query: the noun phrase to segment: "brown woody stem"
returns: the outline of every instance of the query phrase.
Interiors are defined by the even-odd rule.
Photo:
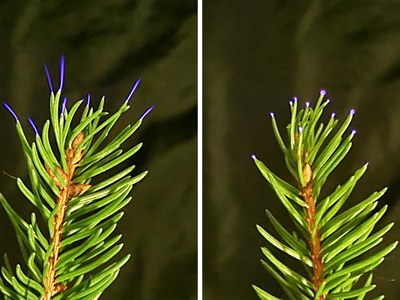
[[[313,267],[313,276],[312,278],[314,291],[318,292],[320,285],[324,282],[323,273],[324,264],[323,266],[322,256],[321,243],[319,231],[320,228],[315,228],[316,206],[316,201],[313,194],[313,189],[312,170],[309,164],[305,164],[303,168],[303,177],[305,181],[305,185],[301,188],[301,194],[307,205],[306,216],[306,220],[308,225],[309,237],[309,244],[311,252],[311,256]],[[320,300],[325,300],[328,295],[324,294],[320,296]],[[313,231],[315,233],[313,236]]]
[[[74,140],[71,146],[65,150],[67,165],[67,170],[56,167],[57,174],[65,181],[62,183],[58,180],[56,175],[46,166],[47,171],[55,184],[59,187],[60,191],[57,202],[59,209],[54,219],[54,233],[50,243],[54,245],[50,256],[48,260],[49,269],[44,280],[44,300],[50,300],[57,294],[65,290],[67,286],[61,283],[56,282],[57,273],[56,272],[56,267],[61,246],[62,233],[65,217],[65,213],[70,199],[76,196],[82,195],[91,186],[84,184],[74,184],[73,179],[75,171],[83,157],[83,151],[77,151],[78,146],[82,143],[84,136],[82,131]]]

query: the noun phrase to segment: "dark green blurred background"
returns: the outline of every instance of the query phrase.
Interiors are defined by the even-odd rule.
[[[58,60],[63,52],[66,57],[66,73],[64,95],[68,96],[70,103],[84,97],[91,91],[93,104],[102,96],[106,94],[106,109],[111,112],[115,111],[124,100],[137,78],[141,76],[142,82],[132,102],[132,108],[122,121],[121,126],[137,120],[149,106],[155,105],[155,109],[146,119],[140,131],[128,142],[131,146],[141,141],[145,143],[139,155],[134,156],[130,163],[137,164],[135,174],[144,169],[150,170],[148,177],[134,188],[132,193],[134,200],[125,209],[125,214],[118,229],[123,235],[123,253],[133,252],[133,258],[125,265],[115,283],[107,291],[101,299],[138,299],[142,300],[163,299],[196,299],[197,221],[196,217],[197,201],[197,171],[196,167],[197,131],[197,2],[192,0],[157,0],[39,1],[2,1],[0,5],[0,99],[9,103],[19,115],[27,131],[31,131],[26,121],[28,115],[36,120],[37,125],[42,126],[48,115],[48,89],[42,63],[47,63],[53,76],[54,85],[58,86]],[[17,210],[27,215],[31,208],[17,192],[14,179],[2,173],[3,171],[14,176],[26,177],[26,171],[12,118],[4,109],[0,109],[0,143],[1,147],[0,168],[0,189]],[[13,259],[18,260],[18,249],[13,230],[2,208],[0,214],[0,252],[8,252]]]
[[[264,212],[267,207],[284,223],[287,215],[267,183],[255,167],[250,155],[254,153],[273,170],[285,178],[290,178],[272,131],[268,112],[274,111],[282,129],[286,126],[289,116],[288,100],[297,95],[302,105],[308,100],[315,103],[321,88],[327,89],[330,100],[327,115],[334,111],[342,121],[352,107],[357,111],[352,127],[358,131],[352,150],[345,161],[332,175],[324,193],[330,193],[334,186],[344,181],[366,161],[370,162],[369,170],[354,191],[349,204],[354,204],[385,185],[390,187],[380,204],[389,203],[390,207],[384,220],[379,223],[378,229],[391,220],[399,222],[386,237],[385,244],[399,238],[400,164],[400,2],[385,0],[378,1],[368,0],[361,1],[317,0],[312,1],[286,0],[220,1],[204,1],[204,212],[204,295],[206,300],[226,299],[235,300],[258,299],[250,284],[256,284],[277,296],[284,297],[275,281],[260,264],[261,246],[267,245],[256,232],[255,223],[271,229]],[[374,273],[378,292],[385,293],[387,299],[400,299],[399,250],[395,250]]]

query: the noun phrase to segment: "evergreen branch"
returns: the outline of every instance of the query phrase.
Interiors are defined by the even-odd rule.
[[[367,293],[374,289],[371,273],[363,286],[358,285],[359,279],[379,265],[388,254],[397,246],[397,241],[378,250],[374,250],[383,240],[383,236],[392,228],[393,222],[378,230],[374,228],[387,210],[387,205],[374,213],[379,198],[385,193],[386,189],[372,193],[369,197],[350,208],[343,210],[343,206],[358,182],[366,172],[368,163],[354,173],[343,185],[339,185],[331,194],[320,200],[319,196],[327,179],[349,152],[352,145],[352,140],[356,132],[353,130],[346,138],[344,136],[350,125],[355,113],[353,109],[336,131],[334,130],[338,123],[336,115],[332,114],[326,125],[320,122],[325,107],[329,104],[329,100],[323,100],[326,92],[322,90],[314,108],[307,102],[305,108],[298,110],[297,98],[290,102],[291,115],[290,123],[287,127],[287,143],[283,138],[279,130],[275,115],[271,113],[272,127],[278,143],[283,153],[288,170],[294,177],[295,185],[281,179],[253,155],[253,159],[260,172],[270,184],[303,238],[298,238],[296,233],[290,234],[267,209],[267,215],[280,239],[258,225],[258,230],[268,243],[303,264],[306,276],[294,271],[281,261],[277,259],[266,246],[261,249],[268,261],[262,260],[262,264],[279,283],[289,299],[348,299],[352,298],[363,299]],[[253,286],[258,296],[262,299],[274,300],[279,299],[258,287]]]
[[[129,194],[133,186],[147,175],[147,171],[132,177],[131,174],[135,166],[129,166],[118,171],[115,170],[140,149],[141,143],[126,150],[120,148],[136,131],[151,108],[133,125],[129,125],[108,143],[107,136],[120,117],[129,109],[129,102],[141,80],[137,81],[118,111],[104,120],[108,113],[104,111],[105,97],[102,98],[97,109],[90,107],[90,93],[80,118],[78,114],[84,100],[76,101],[69,111],[67,98],[61,99],[65,63],[63,56],[60,65],[60,88],[54,93],[52,82],[46,65],[45,70],[50,89],[50,119],[45,122],[41,132],[30,117],[29,122],[35,134],[35,142],[29,143],[23,128],[17,115],[8,104],[4,104],[15,119],[17,132],[20,139],[28,169],[30,183],[26,184],[20,177],[16,179],[17,186],[26,199],[38,210],[45,226],[38,225],[36,214],[32,212],[30,222],[24,221],[0,193],[0,201],[14,226],[25,265],[17,265],[14,271],[5,255],[5,267],[1,268],[0,289],[6,299],[97,299],[119,274],[119,270],[129,259],[130,255],[115,259],[123,245],[120,241],[121,235],[113,234],[123,214],[122,210],[132,199]],[[101,181],[97,180],[98,174],[108,174]]]

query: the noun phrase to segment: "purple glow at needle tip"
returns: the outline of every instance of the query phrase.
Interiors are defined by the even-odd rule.
[[[52,93],[54,92],[52,83],[50,75],[48,68],[46,64],[44,64],[44,67],[46,76],[50,90],[51,94]]]
[[[331,118],[334,118],[336,114],[334,113],[332,113],[331,116]]]
[[[38,130],[34,122],[31,118],[28,118],[28,120],[34,131],[36,136],[40,135],[39,134]]]
[[[86,105],[88,108],[90,106],[91,96],[91,95],[92,94],[88,93]]]
[[[255,160],[257,159],[255,155],[253,155],[255,154],[251,155],[251,157],[254,161]]]
[[[271,112],[270,113],[271,118],[274,118],[274,114],[275,113]]]
[[[59,90],[62,90],[64,81],[65,64],[65,58],[63,54],[60,59],[60,85]]]
[[[141,81],[140,77],[136,82],[132,89],[131,90],[128,96],[125,101],[125,102],[129,102],[131,98],[135,92],[139,85]]]
[[[326,95],[326,90],[322,89],[320,92],[320,96],[322,96],[322,97]]]
[[[6,102],[3,102],[3,104],[5,107],[11,114],[17,123],[18,122],[19,122],[18,116],[16,114]]]
[[[65,113],[67,102],[67,97],[64,97],[62,105],[61,115],[63,115]]]
[[[351,115],[354,115],[355,114],[355,110],[353,109],[351,109],[350,112]]]
[[[142,116],[140,119],[143,120],[154,108],[154,106],[151,106]]]
[[[306,102],[306,107],[308,108],[310,106],[310,102]]]
[[[352,130],[351,134],[354,135],[358,132],[356,130]]]
[[[303,127],[299,126],[298,129],[299,132],[301,133],[303,131]]]
[[[294,97],[293,100],[295,102],[297,102],[298,98],[297,100],[297,97]]]

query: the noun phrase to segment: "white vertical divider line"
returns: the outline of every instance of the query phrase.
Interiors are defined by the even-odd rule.
[[[197,27],[198,25],[197,32],[198,36],[197,39],[198,43],[197,44],[198,49],[197,54],[197,70],[198,74],[197,81],[197,99],[198,103],[197,126],[197,144],[198,148],[197,157],[197,172],[198,180],[197,189],[198,193],[197,220],[197,247],[198,251],[197,276],[198,283],[197,294],[197,300],[203,300],[203,210],[202,212],[203,204],[203,150],[203,78],[203,10],[202,0],[198,0]]]

